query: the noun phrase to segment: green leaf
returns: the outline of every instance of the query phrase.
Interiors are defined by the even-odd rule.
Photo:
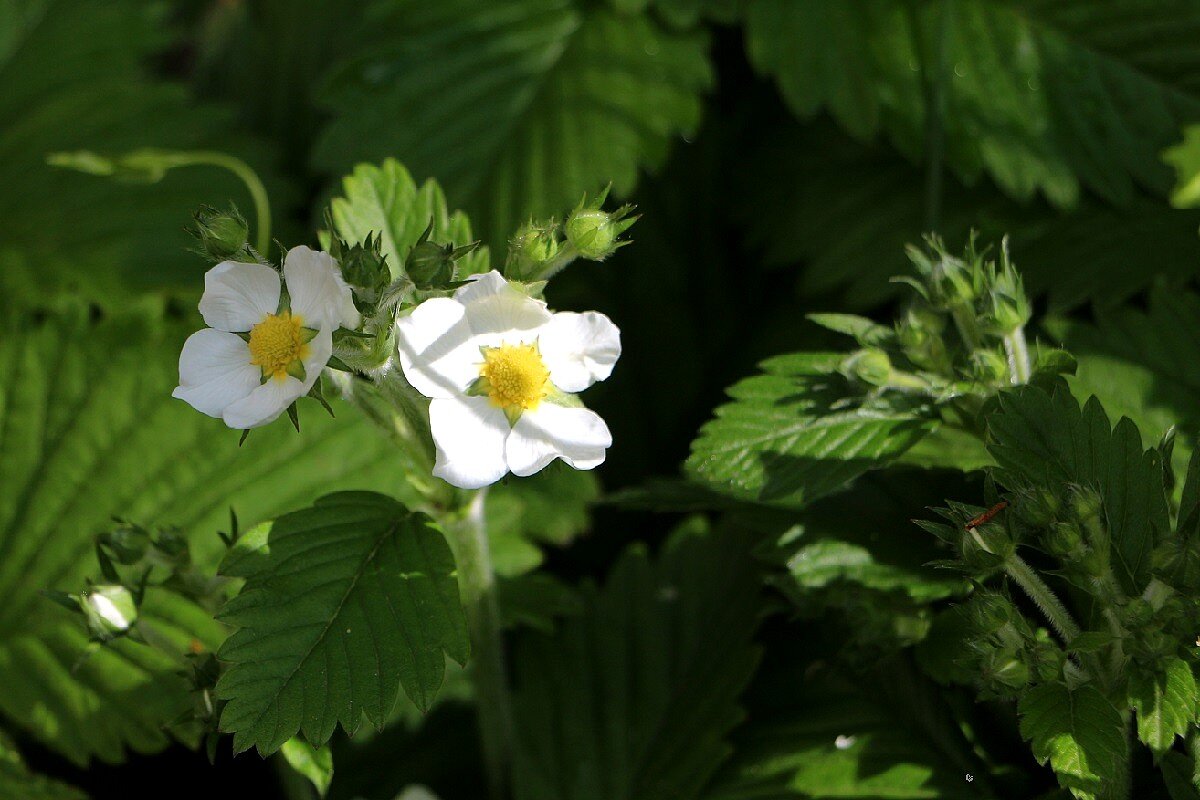
[[[563,0],[448,0],[436,3],[405,0],[374,5],[375,23],[395,27],[397,37],[351,60],[328,79],[321,95],[334,117],[315,148],[314,160],[322,168],[334,173],[356,162],[396,155],[419,177],[436,176],[453,199],[467,208],[488,243],[499,244],[532,214],[541,217],[559,214],[611,181],[616,195],[629,195],[641,168],[662,164],[672,136],[692,130],[700,119],[701,93],[712,83],[704,33],[667,33],[643,16],[622,17],[599,5]]]
[[[1073,691],[1060,684],[1043,684],[1028,691],[1019,701],[1020,727],[1022,737],[1031,742],[1035,759],[1044,764],[1048,762],[1057,774],[1060,784],[1081,800],[1108,797],[1110,789],[1117,786],[1125,767],[1126,748],[1123,721],[1117,708],[1095,688],[1087,685]]]
[[[339,723],[348,733],[356,731],[364,716],[377,727],[383,725],[395,704],[399,685],[418,707],[427,710],[444,679],[444,653],[462,665],[469,648],[453,558],[444,537],[425,516],[411,512],[392,499],[375,493],[347,492],[322,497],[313,507],[284,515],[273,523],[256,559],[241,558],[223,567],[227,575],[246,578],[244,589],[221,610],[220,619],[238,629],[224,643],[218,656],[230,666],[218,682],[217,695],[228,700],[220,721],[223,730],[233,733],[236,753],[255,746],[264,755],[273,752],[299,731],[314,746],[326,743]]]
[[[1194,324],[1200,317],[1200,298],[1192,291],[1157,289],[1149,293],[1148,310],[1129,308],[1097,311],[1095,324],[1062,320],[1049,324],[1051,331],[1077,359],[1077,372],[1068,382],[1077,397],[1096,396],[1110,412],[1131,418],[1142,433],[1144,446],[1152,447],[1167,429],[1176,425],[1180,433],[1176,440],[1173,462],[1177,472],[1182,475],[1194,446],[1196,431],[1200,431],[1200,408],[1195,401],[1200,394],[1200,365],[1195,357]]]
[[[86,800],[86,794],[71,786],[30,772],[12,743],[0,731],[0,797],[12,798],[22,800]]]
[[[1160,763],[1164,782],[1171,800],[1200,800],[1200,793],[1193,779],[1195,766],[1192,758],[1188,755],[1174,751],[1170,751],[1164,754]]]
[[[805,509],[781,536],[760,548],[757,554],[784,567],[788,576],[777,581],[788,595],[800,601],[815,591],[841,582],[882,592],[900,592],[915,602],[926,603],[961,593],[965,582],[957,575],[927,565],[941,555],[933,539],[909,522],[935,503],[947,486],[940,480],[932,490],[925,474],[889,472],[863,478],[847,493],[820,501]]]
[[[1195,677],[1189,664],[1180,658],[1171,658],[1153,668],[1153,672],[1134,670],[1130,678],[1129,691],[1129,705],[1137,713],[1137,727],[1139,739],[1157,753],[1163,753],[1172,747],[1176,736],[1183,737],[1194,725],[1200,700]]]
[[[335,488],[397,488],[400,463],[388,443],[347,409],[335,419],[313,414],[300,435],[283,424],[260,429],[239,449],[237,433],[169,396],[176,382],[179,347],[188,331],[132,315],[93,324],[54,314],[18,330],[12,324],[0,337],[0,372],[18,378],[0,384],[0,609],[0,695],[0,713],[44,743],[82,765],[93,756],[118,762],[126,746],[145,753],[167,746],[165,727],[189,703],[182,681],[172,674],[179,663],[142,645],[125,640],[90,654],[81,621],[38,596],[42,588],[76,592],[98,571],[93,554],[94,536],[112,525],[113,514],[146,525],[175,525],[189,538],[195,560],[210,563],[223,546],[214,532],[226,528],[231,505],[246,527]],[[192,635],[219,645],[204,632],[213,625],[208,613],[169,605],[158,612],[176,632],[181,655]]]
[[[1138,185],[1165,194],[1171,181],[1158,153],[1176,137],[1182,124],[1200,119],[1200,93],[1186,77],[1200,61],[1200,48],[1193,45],[1200,28],[1200,11],[1190,3],[1125,0],[1100,5],[1084,0],[970,0],[912,5],[896,0],[872,0],[852,6],[833,0],[798,3],[787,0],[751,0],[746,16],[746,46],[757,70],[775,77],[790,108],[804,117],[826,108],[852,133],[866,140],[881,131],[902,151],[916,160],[925,148],[928,87],[936,85],[941,97],[940,123],[946,163],[969,183],[986,171],[1010,196],[1024,200],[1040,191],[1056,205],[1074,206],[1084,187],[1118,204],[1130,203]]]
[[[766,126],[743,145],[749,156],[740,164],[733,212],[746,228],[750,240],[763,249],[767,266],[804,265],[799,289],[808,296],[840,291],[849,307],[870,308],[906,292],[888,279],[911,271],[902,249],[933,228],[949,242],[964,240],[971,229],[978,229],[985,240],[1010,235],[1010,249],[1031,293],[1047,296],[1051,310],[1068,310],[1090,300],[1111,307],[1159,280],[1180,285],[1194,278],[1200,258],[1200,212],[1168,209],[1161,201],[1140,195],[1118,210],[1085,197],[1069,215],[1044,203],[1021,204],[1006,198],[986,179],[966,186],[948,175],[944,181],[940,214],[930,219],[924,172],[886,145],[857,143],[825,122],[802,125],[787,121]]]
[[[398,277],[409,251],[432,221],[431,240],[461,246],[474,241],[468,219],[462,211],[448,212],[445,197],[437,182],[431,179],[418,187],[405,167],[390,157],[379,166],[360,164],[342,182],[343,197],[334,198],[331,206],[333,221],[338,234],[350,244],[361,244],[370,233],[377,233],[382,237],[381,248],[394,277]],[[489,259],[487,248],[481,248],[459,260],[458,265],[464,275],[487,271]]]
[[[334,776],[334,768],[332,752],[327,746],[317,748],[300,738],[293,738],[283,743],[279,751],[291,768],[310,781],[320,797],[325,797]]]
[[[0,184],[21,189],[0,195],[0,216],[5,226],[0,283],[0,302],[50,302],[58,289],[79,289],[90,297],[110,301],[133,290],[162,287],[199,289],[204,263],[181,252],[193,242],[183,229],[199,203],[225,207],[232,198],[243,208],[251,208],[250,197],[238,179],[212,167],[178,170],[156,185],[135,185],[48,167],[48,153],[86,149],[110,155],[142,147],[221,150],[237,154],[261,172],[271,161],[263,147],[234,132],[232,115],[221,107],[195,101],[182,86],[156,79],[146,67],[170,42],[161,6],[130,0],[96,3],[85,0],[15,0],[0,15],[0,121]]]
[[[742,380],[727,391],[734,401],[719,408],[694,442],[687,464],[688,473],[711,488],[741,499],[798,507],[838,489],[869,470],[887,465],[935,427],[918,409],[873,409],[854,401],[845,380],[834,372],[842,357],[836,354],[796,354],[769,359],[762,366],[765,374]]]
[[[1098,399],[1089,399],[1082,410],[1063,383],[1058,385],[1052,394],[1035,387],[1025,387],[1000,395],[1000,411],[988,417],[989,449],[998,464],[998,480],[1010,489],[1051,484],[1078,484],[1095,488],[1102,498],[1112,544],[1114,569],[1126,593],[1139,594],[1149,579],[1151,548],[1167,534],[1170,524],[1157,450],[1145,450],[1140,432],[1130,420],[1123,417],[1113,429]]]
[[[735,754],[704,793],[703,800],[825,800],[835,798],[869,798],[881,800],[913,800],[924,797],[951,800],[996,796],[982,767],[972,754],[961,725],[948,714],[947,693],[930,683],[901,656],[875,665],[864,674],[845,668],[812,637],[801,644],[781,644],[771,649],[747,695],[748,719],[735,733]]]
[[[759,579],[743,539],[708,535],[674,539],[655,565],[640,547],[627,552],[616,564],[602,589],[586,592],[584,613],[561,623],[555,636],[529,634],[516,650],[514,710],[517,734],[514,783],[517,800],[630,800],[654,797],[695,798],[710,774],[730,752],[724,737],[741,717],[736,698],[752,674],[759,655],[752,639],[762,607]]]

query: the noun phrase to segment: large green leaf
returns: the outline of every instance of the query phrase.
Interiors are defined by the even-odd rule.
[[[230,666],[217,685],[217,696],[229,700],[221,716],[222,729],[233,733],[235,753],[255,746],[265,756],[299,732],[315,746],[328,742],[338,724],[352,734],[364,718],[381,728],[395,705],[400,684],[417,707],[427,710],[443,681],[446,655],[464,665],[469,649],[465,619],[460,603],[454,560],[446,540],[426,516],[411,512],[391,498],[373,493],[355,492],[327,495],[310,508],[282,516],[224,562],[222,573],[247,579],[244,588],[221,610],[220,619],[238,628],[223,644],[218,656]]]
[[[381,250],[394,274],[398,275],[408,253],[429,224],[434,224],[429,238],[440,243],[453,243],[460,246],[473,241],[469,220],[461,211],[448,212],[444,194],[436,182],[430,178],[419,188],[404,166],[394,159],[386,159],[379,167],[361,163],[343,181],[343,196],[332,200],[332,218],[338,234],[350,244],[362,243],[371,232],[381,236]],[[457,264],[463,275],[486,271],[489,259],[487,249],[482,248],[461,259]]]
[[[744,542],[733,536],[696,536],[673,540],[655,565],[640,547],[628,552],[618,561],[602,589],[588,591],[584,613],[561,624],[555,636],[531,634],[518,647],[515,662],[515,719],[518,738],[514,778],[517,800],[637,800],[648,798],[692,799],[730,750],[725,737],[741,716],[736,700],[753,671],[759,652],[751,640],[762,608],[758,577]]]
[[[835,798],[871,798],[875,800],[914,800],[921,797],[954,800],[995,796],[987,775],[970,751],[970,745],[949,713],[944,693],[931,685],[902,657],[894,657],[861,676],[817,657],[816,643],[810,640],[802,645],[784,645],[771,650],[747,697],[749,717],[735,734],[735,754],[703,795],[704,800],[825,800]]]
[[[1051,309],[1068,309],[1090,301],[1110,307],[1159,280],[1179,284],[1194,279],[1200,269],[1200,212],[1169,209],[1165,202],[1140,194],[1119,210],[1086,197],[1068,214],[1042,203],[1021,204],[1005,197],[989,180],[967,187],[950,175],[943,182],[940,213],[931,218],[925,174],[886,145],[857,143],[827,123],[779,122],[753,131],[742,145],[749,153],[733,196],[740,199],[733,209],[770,266],[805,265],[797,284],[802,297],[838,291],[850,307],[868,307],[892,299],[905,290],[888,279],[911,271],[903,250],[932,228],[951,243],[964,240],[971,229],[979,230],[985,242],[1009,234],[1011,252],[1032,294],[1047,296]]]
[[[1197,339],[1194,321],[1200,319],[1200,299],[1194,292],[1159,289],[1150,293],[1147,309],[1132,307],[1098,311],[1094,324],[1067,320],[1056,321],[1048,327],[1077,360],[1077,372],[1068,380],[1076,397],[1096,396],[1112,414],[1130,417],[1137,425],[1148,447],[1158,443],[1166,429],[1177,425],[1179,432],[1173,460],[1178,474],[1182,474],[1200,427],[1200,363],[1196,358]]]
[[[455,203],[467,208],[488,243],[498,244],[530,215],[554,215],[611,181],[617,194],[629,194],[641,168],[661,164],[672,136],[696,127],[701,109],[700,94],[712,81],[703,33],[666,33],[644,16],[622,17],[600,6],[567,0],[446,0],[436,3],[407,0],[375,4],[374,24],[392,26],[398,33],[394,40],[356,56],[329,78],[321,95],[335,117],[315,148],[315,163],[331,173],[355,163],[396,155],[420,178],[436,176]]]
[[[83,659],[86,640],[80,621],[36,596],[41,588],[77,591],[94,572],[93,539],[117,515],[145,524],[177,525],[190,536],[195,557],[208,561],[222,547],[214,532],[227,526],[230,506],[247,525],[311,501],[318,494],[336,488],[392,488],[400,483],[400,462],[387,443],[349,409],[338,405],[339,419],[329,420],[315,404],[302,417],[304,432],[296,435],[285,423],[258,430],[239,449],[237,434],[171,397],[179,348],[187,331],[146,318],[119,318],[96,324],[54,315],[20,330],[10,325],[0,342],[0,482],[0,682],[10,688],[0,694],[2,714],[69,757],[82,763],[93,755],[118,761],[124,745],[151,751],[167,744],[162,726],[176,715],[181,683],[168,674],[175,666],[142,646],[126,641]],[[199,614],[172,624],[180,630],[200,624],[207,615]]]
[[[1042,763],[1049,763],[1056,773],[1061,784],[1080,800],[1120,796],[1115,794],[1124,768],[1123,761],[1126,756],[1124,723],[1117,708],[1094,687],[1084,686],[1074,691],[1061,684],[1044,684],[1026,692],[1019,703],[1021,733],[1031,744],[1035,758]]]
[[[690,474],[717,490],[739,498],[797,507],[836,490],[868,470],[881,467],[904,452],[934,427],[919,409],[874,409],[851,400],[845,379],[835,372],[841,356],[834,354],[797,354],[773,358],[762,364],[765,374],[743,380],[728,390],[734,401],[717,409],[715,419],[705,425],[694,443],[687,467]]]
[[[1093,488],[1100,493],[1112,543],[1114,569],[1126,592],[1139,595],[1149,578],[1151,548],[1167,534],[1170,526],[1161,468],[1156,450],[1145,450],[1137,425],[1123,417],[1114,429],[1098,399],[1090,398],[1082,409],[1062,383],[1051,394],[1038,388],[1026,387],[1000,395],[1000,411],[988,417],[989,449],[997,461],[999,481],[1011,489],[1052,484],[1078,484]]]
[[[776,77],[787,103],[802,116],[826,108],[849,130],[864,139],[882,131],[903,151],[916,158],[928,147],[927,96],[938,96],[940,137],[947,163],[970,182],[986,170],[1009,195],[1025,200],[1040,191],[1057,205],[1074,205],[1082,186],[1120,204],[1129,203],[1139,185],[1161,194],[1170,187],[1170,174],[1158,156],[1184,123],[1200,120],[1200,92],[1190,78],[1200,60],[1200,8],[1187,0],[1121,0],[1099,4],[1083,0],[968,0],[914,5],[897,0],[870,0],[852,5],[834,0],[750,0],[746,20],[747,51],[758,70]]]
[[[154,186],[123,183],[46,166],[47,153],[85,149],[111,154],[141,147],[227,150],[242,156],[260,170],[269,163],[264,150],[234,131],[231,115],[213,105],[194,102],[182,86],[154,79],[146,69],[150,59],[169,44],[161,6],[130,0],[97,3],[86,0],[15,0],[0,9],[0,180],[9,190],[0,195],[0,215],[5,225],[4,250],[25,252],[26,258],[8,257],[0,274],[1,303],[23,298],[44,301],[58,288],[79,287],[95,298],[126,290],[166,286],[200,288],[203,262],[182,252],[190,241],[183,229],[195,207],[203,202],[224,206],[232,199],[249,209],[249,197],[236,178],[208,167],[176,171]]]

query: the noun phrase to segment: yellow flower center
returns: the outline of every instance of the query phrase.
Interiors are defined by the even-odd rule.
[[[272,377],[281,380],[303,368],[300,362],[309,354],[309,343],[313,333],[302,327],[302,317],[286,311],[279,315],[271,314],[251,329],[248,343],[252,364],[260,367],[264,378]]]
[[[479,373],[492,405],[513,410],[527,410],[535,408],[550,390],[549,371],[545,365],[536,344],[505,344],[498,347],[483,349],[484,362]]]

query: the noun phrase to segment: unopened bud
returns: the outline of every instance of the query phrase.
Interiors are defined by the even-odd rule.
[[[534,277],[541,274],[541,267],[552,261],[560,252],[559,226],[555,221],[535,222],[531,220],[520,228],[509,243],[509,249],[505,267],[506,277],[519,280]]]
[[[609,192],[605,188],[591,204],[584,198],[576,209],[567,218],[564,229],[567,240],[581,258],[592,260],[604,260],[627,242],[619,241],[618,237],[633,225],[638,217],[630,216],[634,206],[626,205],[613,212],[606,212],[601,207]]]
[[[93,637],[101,641],[107,641],[123,634],[138,620],[138,609],[133,595],[126,587],[118,585],[96,587],[80,596],[81,606],[85,613],[88,625]]]
[[[842,362],[839,369],[846,377],[856,379],[873,386],[883,386],[889,383],[892,373],[891,363],[887,353],[877,348],[867,348],[855,352],[846,357]]]
[[[211,207],[203,206],[193,214],[193,225],[187,229],[200,243],[201,250],[214,261],[220,261],[246,255],[249,231],[248,225],[236,208],[231,207],[230,211],[223,212]]]

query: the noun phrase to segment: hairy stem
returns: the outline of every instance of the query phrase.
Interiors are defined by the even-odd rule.
[[[564,242],[557,254],[543,265],[536,275],[531,277],[532,281],[547,280],[578,258],[578,250],[569,242]]]
[[[1026,340],[1022,327],[1017,327],[1003,339],[1011,383],[1015,385],[1022,385],[1028,383],[1032,373],[1032,367],[1030,361]]]
[[[1054,593],[1027,563],[1014,552],[1005,562],[1004,571],[1030,598],[1050,623],[1064,643],[1068,643],[1080,634],[1080,629],[1066,608]]]
[[[465,607],[472,648],[471,675],[477,702],[477,709],[490,795],[495,800],[501,800],[506,796],[513,730],[512,714],[499,613],[495,591],[495,577],[492,567],[484,513],[486,488],[473,494],[462,518],[446,528],[454,540],[461,594]]]

